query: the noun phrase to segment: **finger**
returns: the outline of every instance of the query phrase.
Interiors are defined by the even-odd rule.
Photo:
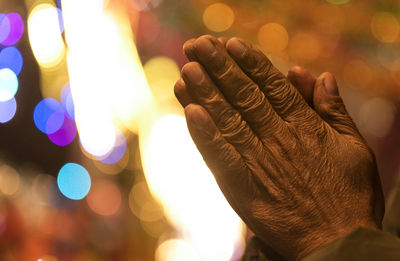
[[[197,59],[194,52],[194,46],[193,44],[196,39],[193,38],[185,42],[183,46],[183,51],[186,56],[187,57],[189,61],[193,61],[197,60]]]
[[[227,141],[236,147],[239,152],[243,155],[248,155],[252,153],[252,146],[256,146],[260,143],[258,139],[243,119],[239,112],[233,108],[225,99],[213,82],[209,77],[201,66],[201,65],[196,62],[192,62],[185,65],[182,69],[182,76],[189,92],[198,104],[202,105],[208,112],[218,128]]]
[[[182,78],[180,78],[176,83],[174,87],[174,92],[176,97],[182,106],[183,107],[185,107],[189,104],[194,102],[193,98],[191,96],[188,92],[186,86],[186,85]]]
[[[185,114],[187,121],[188,128],[193,140],[208,166],[218,181],[220,180],[233,183],[232,182],[237,175],[241,172],[245,175],[247,173],[245,165],[239,152],[223,137],[206,109],[199,105],[193,104],[189,104],[185,109]],[[224,183],[219,182],[220,185]]]
[[[314,88],[316,80],[307,70],[302,67],[298,66],[295,66],[289,70],[287,78],[292,84],[300,93],[309,105],[309,106],[313,108],[313,96]]]
[[[218,41],[221,42],[221,43],[224,47],[229,39],[228,37],[222,36],[224,37],[220,37],[219,36]]]
[[[304,117],[309,116],[312,111],[300,94],[291,84],[283,74],[271,64],[270,60],[259,50],[246,43],[244,40],[237,38],[232,38],[227,42],[226,47],[229,53],[247,75],[258,85],[269,101],[277,113],[285,120],[289,122],[304,121]]]
[[[321,75],[317,80],[314,91],[314,97],[313,99],[315,111],[333,128],[340,133],[349,135],[357,137],[361,137],[355,124],[348,113],[346,109],[342,99],[339,94],[337,83],[335,77],[330,73],[326,72]]]
[[[286,126],[282,120],[275,112],[259,88],[240,68],[228,54],[225,48],[218,40],[211,36],[203,36],[194,41],[194,47],[197,58],[216,85],[230,104],[240,112],[244,119],[256,133],[259,136],[272,133],[271,131],[277,130],[282,131]]]

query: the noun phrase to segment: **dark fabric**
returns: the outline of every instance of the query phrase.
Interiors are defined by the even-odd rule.
[[[355,260],[372,261],[400,261],[400,176],[399,176],[392,191],[387,200],[385,217],[383,221],[383,231],[373,230],[362,228],[357,229],[347,236],[336,241],[322,248],[315,251],[302,260],[307,261],[331,261],[335,260],[346,261]],[[242,261],[280,261],[284,260],[269,247],[263,243],[260,239],[253,237],[248,242]]]

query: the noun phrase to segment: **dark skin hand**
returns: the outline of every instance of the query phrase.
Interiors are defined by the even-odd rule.
[[[383,197],[375,157],[348,114],[339,93],[336,81],[332,74],[326,72],[316,80],[302,68],[296,67],[289,72],[288,78],[279,72],[261,51],[239,38],[215,38],[208,35],[187,41],[183,49],[190,62],[182,68],[182,79],[175,85],[175,93],[184,107],[189,130],[194,141],[222,191],[233,208],[255,234],[287,260],[301,259],[316,249],[346,235],[359,226],[375,229],[380,228],[384,210]]]

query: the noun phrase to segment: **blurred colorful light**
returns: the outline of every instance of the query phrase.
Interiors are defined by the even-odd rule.
[[[10,33],[10,22],[7,16],[6,15],[1,13],[0,16],[0,44],[7,38]]]
[[[62,60],[65,54],[65,45],[61,33],[59,22],[59,9],[51,4],[43,3],[35,6],[32,10],[28,18],[28,32],[30,44],[35,57],[40,65],[45,68],[49,68],[57,66]]]
[[[161,0],[129,0],[128,3],[134,8],[139,11],[147,11],[151,8],[157,7],[163,1]]]
[[[191,243],[181,239],[172,239],[165,241],[161,244],[158,247],[155,254],[155,261],[199,261],[201,260],[195,248]]]
[[[7,101],[0,101],[0,123],[5,123],[11,120],[15,115],[17,108],[17,104],[15,99],[14,97]]]
[[[400,31],[400,25],[399,21],[393,13],[387,12],[379,12],[375,14],[374,15],[371,21],[371,31],[374,37],[381,42],[387,43],[391,43],[395,42],[398,38]]]
[[[48,134],[48,138],[55,144],[59,146],[66,146],[70,144],[75,138],[77,134],[76,122],[65,116],[64,119],[62,126],[55,132],[50,134]]]
[[[60,170],[57,177],[57,184],[62,194],[66,197],[73,200],[79,200],[84,198],[88,193],[90,189],[91,185],[91,179],[89,174],[86,169],[82,166],[78,164],[74,163],[66,163]]]
[[[36,127],[42,132],[46,134],[51,134],[57,132],[62,126],[64,122],[64,111],[62,107],[58,101],[52,98],[46,98],[38,103],[35,108],[33,116]]]
[[[23,59],[22,55],[19,50],[15,47],[7,47],[3,49],[2,49],[0,53],[0,69],[3,69],[8,68],[13,71],[16,75],[19,75],[22,69],[23,65]]]
[[[338,5],[340,5],[348,3],[350,0],[327,0],[327,2]]]
[[[24,30],[24,22],[21,17],[18,13],[10,13],[6,15],[8,19],[10,26],[10,31],[7,37],[1,42],[0,43],[3,45],[7,46],[16,44],[20,39],[23,34]]]
[[[66,113],[66,116],[72,120],[75,120],[75,113],[74,104],[70,87],[69,88],[69,84],[66,84],[62,90],[61,95],[61,103]]]
[[[124,155],[126,151],[127,145],[126,139],[124,135],[124,134],[119,131],[117,131],[117,135],[114,147],[113,148],[110,152],[103,156],[98,158],[100,161],[106,164],[114,164],[121,160],[121,159]]]
[[[18,89],[18,81],[17,77],[14,72],[10,69],[8,68],[4,68],[6,69],[0,69],[0,101],[5,101],[9,100],[14,97]]]

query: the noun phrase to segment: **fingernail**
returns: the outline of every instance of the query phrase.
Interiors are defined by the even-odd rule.
[[[204,76],[202,71],[199,65],[192,64],[188,69],[184,70],[185,74],[189,80],[193,83],[199,83],[202,81],[203,77]]]
[[[336,81],[334,77],[328,74],[328,75],[325,76],[323,80],[323,84],[327,93],[333,96],[338,96],[339,94],[337,85]]]
[[[205,55],[210,54],[211,54],[216,50],[214,45],[209,39],[203,38],[201,38],[197,40],[197,47],[200,52]]]
[[[246,51],[247,47],[240,41],[236,39],[229,42],[229,43],[228,47],[230,52],[235,56],[238,57],[243,57]]]

